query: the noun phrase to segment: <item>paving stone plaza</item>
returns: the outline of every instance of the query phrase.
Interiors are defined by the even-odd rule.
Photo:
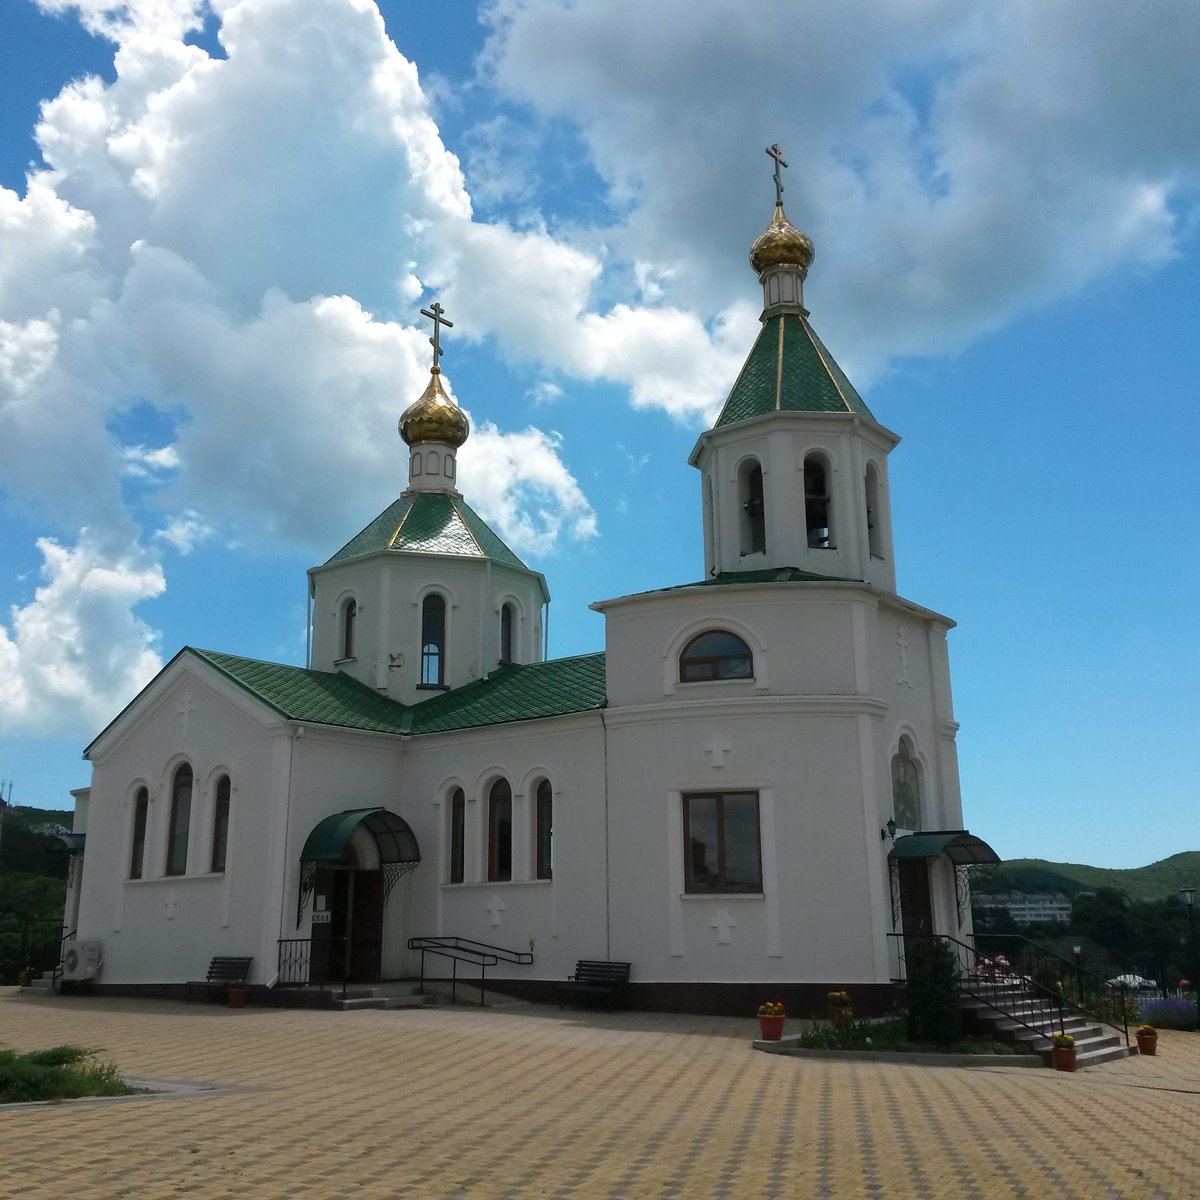
[[[37,998],[0,988],[0,1043],[23,1051],[67,1042],[103,1048],[127,1076],[207,1085],[158,1096],[0,1109],[0,1197],[36,1200],[232,1196],[281,1197],[682,1198],[1023,1197],[1088,1198],[1200,1196],[1200,1035],[1163,1032],[1157,1057],[1129,1059],[1073,1074],[1018,1067],[958,1068],[786,1058],[752,1051],[754,1020],[629,1013],[584,1013],[528,1006],[349,1012],[300,1011],[80,997]]]

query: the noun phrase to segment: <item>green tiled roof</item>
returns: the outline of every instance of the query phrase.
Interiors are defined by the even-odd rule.
[[[385,733],[404,733],[408,709],[404,704],[390,699],[343,673],[331,673],[243,658],[222,653],[186,648],[193,654],[205,661],[287,719]]]
[[[655,592],[671,592],[688,588],[771,583],[822,583],[863,582],[846,577],[821,575],[791,567],[783,567],[740,572],[724,572],[703,580],[656,589],[637,595],[651,595]]]
[[[382,551],[402,551],[489,559],[527,570],[521,561],[464,500],[439,493],[416,493],[402,496],[327,561],[327,565]]]
[[[718,428],[776,411],[854,413],[873,419],[873,415],[800,312],[777,313],[766,320],[714,427]]]
[[[605,654],[594,654],[533,664],[502,667],[483,680],[461,687],[415,706],[411,711],[411,733],[418,735],[564,715],[598,709],[606,704]]]
[[[287,719],[384,733],[420,735],[570,714],[600,708],[605,704],[605,657],[603,653],[497,669],[488,677],[411,706],[389,699],[345,674],[317,671],[189,648],[190,652],[208,663]]]

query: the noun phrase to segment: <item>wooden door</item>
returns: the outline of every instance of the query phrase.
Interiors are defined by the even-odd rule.
[[[906,956],[915,941],[925,941],[933,932],[932,910],[929,875],[929,859],[903,859],[898,862],[902,929],[905,939]]]
[[[352,872],[353,886],[353,918],[350,936],[350,978],[357,982],[376,982],[380,980],[383,931],[383,874],[382,870],[366,871]]]

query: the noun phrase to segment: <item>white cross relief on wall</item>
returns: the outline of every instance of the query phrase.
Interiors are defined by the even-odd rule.
[[[723,945],[732,944],[732,932],[736,927],[736,921],[726,909],[720,907],[710,922],[710,926],[718,931],[717,942]]]
[[[190,691],[184,695],[181,703],[176,711],[181,716],[181,737],[186,740],[189,734],[190,726],[190,717],[197,710]]]
[[[896,639],[898,650],[898,675],[897,682],[903,686],[913,687],[909,674],[909,641],[907,631],[903,625],[898,625]]]
[[[166,913],[166,918],[172,921],[175,917],[179,906],[179,902],[173,889],[167,896],[163,903]]]
[[[492,927],[499,927],[501,923],[501,915],[505,907],[503,902],[498,895],[492,895],[486,908],[490,918],[490,923]]]
[[[711,766],[715,768],[723,768],[725,764],[725,754],[732,750],[732,746],[724,736],[718,733],[712,736],[705,748],[705,753],[711,757]]]

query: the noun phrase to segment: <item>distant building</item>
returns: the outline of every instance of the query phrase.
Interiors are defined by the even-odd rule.
[[[975,911],[990,914],[1005,910],[1017,924],[1051,923],[1069,924],[1071,918],[1072,902],[1064,893],[1025,893],[1013,891],[1004,893],[972,895],[972,906]]]

